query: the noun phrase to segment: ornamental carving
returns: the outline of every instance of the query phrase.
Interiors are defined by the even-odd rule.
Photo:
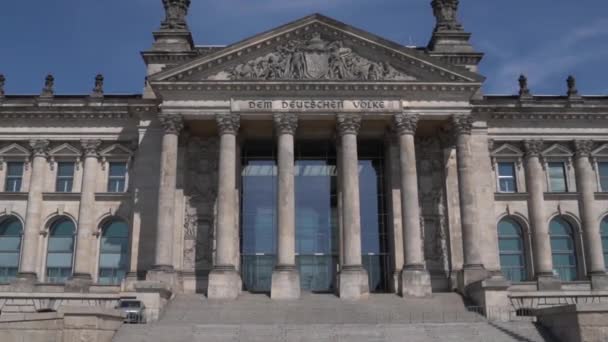
[[[96,97],[103,97],[104,91],[103,89],[104,85],[104,79],[103,75],[99,74],[95,77],[95,79],[93,91],[91,96]]]
[[[355,114],[337,114],[337,124],[338,134],[341,136],[349,134],[357,135],[361,126],[362,119],[361,115]]]
[[[45,84],[41,94],[42,97],[52,97],[54,94],[54,76],[50,74],[46,76],[45,80]]]
[[[48,140],[31,140],[29,144],[32,150],[34,158],[35,157],[46,157],[50,143]]]
[[[165,131],[165,134],[173,134],[178,135],[184,127],[183,122],[183,118],[178,115],[160,115],[159,119]]]
[[[522,144],[524,144],[525,154],[526,158],[536,157],[540,157],[541,154],[543,150],[544,144],[542,140],[527,140]]]
[[[163,0],[163,4],[165,9],[165,20],[162,22],[161,27],[163,29],[187,29],[187,25],[186,18],[191,1],[189,0]]]
[[[472,129],[474,121],[474,119],[469,115],[454,115],[452,118],[452,123],[456,134],[459,135],[467,134],[471,134]]]
[[[240,127],[240,116],[237,114],[216,114],[216,120],[219,132],[220,135],[229,134],[236,135]]]
[[[4,75],[2,74],[0,74],[0,98],[3,98],[5,95],[5,83],[6,79]]]
[[[101,144],[101,140],[84,140],[80,142],[83,150],[83,153],[85,157],[98,157],[98,149]]]
[[[574,143],[576,154],[576,158],[588,158],[590,157],[593,150],[594,145],[593,141],[589,140],[575,140]]]
[[[287,114],[283,113],[277,113],[273,116],[275,127],[277,134],[281,135],[285,134],[294,135],[298,125],[298,118],[296,114],[288,113]]]
[[[373,62],[359,55],[341,41],[328,42],[322,39],[319,33],[314,33],[308,41],[294,40],[278,47],[272,52],[256,59],[230,68],[210,77],[215,80],[245,80],[249,79],[262,80],[349,80],[353,81],[378,80],[412,81],[414,78],[397,70],[387,62]]]
[[[414,134],[417,128],[417,124],[419,120],[418,115],[408,115],[401,113],[393,115],[393,123],[395,131],[400,135],[409,134]]]
[[[434,15],[436,19],[436,31],[453,30],[462,30],[462,25],[458,21],[457,17],[459,2],[459,0],[433,0],[431,4],[433,8]]]

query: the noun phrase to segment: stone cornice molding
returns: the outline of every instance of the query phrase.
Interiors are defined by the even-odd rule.
[[[240,116],[237,114],[232,113],[228,114],[216,114],[216,120],[218,128],[219,134],[222,135],[226,134],[237,135],[240,127]]]
[[[419,116],[415,114],[410,114],[398,113],[393,116],[393,123],[394,131],[399,135],[405,135],[407,134],[412,135],[416,133],[417,125],[419,120]]]
[[[592,140],[576,140],[574,141],[575,151],[575,157],[576,159],[581,158],[590,158],[593,151],[594,143]]]
[[[164,130],[165,134],[179,135],[184,127],[183,119],[181,115],[159,115],[159,119]]]
[[[48,149],[50,144],[49,140],[30,140],[29,144],[32,150],[32,153],[33,157],[44,157],[46,158],[48,153]]]
[[[358,114],[338,114],[336,118],[337,118],[337,131],[339,136],[343,136],[348,134],[357,135],[361,126],[362,120],[362,115]]]
[[[99,157],[98,150],[101,145],[101,140],[82,140],[81,143],[82,148],[83,152],[83,156],[86,158],[97,158]]]
[[[288,113],[275,113],[273,117],[274,125],[278,135],[288,134],[290,135],[294,135],[298,125],[298,117],[296,114]]]
[[[455,135],[470,135],[472,131],[474,120],[471,115],[452,115],[452,124],[454,128]]]
[[[525,140],[523,143],[524,148],[525,152],[525,158],[530,158],[535,157],[539,158],[541,156],[544,146],[544,142],[541,140]]]

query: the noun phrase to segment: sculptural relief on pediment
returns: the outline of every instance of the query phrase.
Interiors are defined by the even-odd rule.
[[[363,57],[355,52],[341,41],[334,41],[330,42],[323,40],[319,34],[315,32],[309,40],[293,40],[277,47],[274,51],[244,63],[238,64],[209,77],[210,80],[334,80],[357,81],[414,81],[416,78],[398,71],[387,61],[375,62]]]

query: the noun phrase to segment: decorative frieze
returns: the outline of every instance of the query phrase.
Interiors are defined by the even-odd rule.
[[[220,135],[229,134],[235,135],[238,133],[240,126],[240,117],[238,114],[234,114],[217,114],[216,119],[218,130]]]
[[[179,135],[184,126],[183,122],[183,118],[179,115],[159,115],[159,119],[165,131],[165,134],[170,134]]]
[[[407,134],[415,134],[415,133],[419,119],[419,116],[414,114],[408,114],[400,113],[393,116],[393,124],[395,132],[400,135]]]
[[[357,114],[337,114],[337,126],[338,134],[341,136],[349,134],[357,135],[361,126],[362,116]]]
[[[294,135],[298,125],[298,118],[296,114],[288,113],[277,113],[273,116],[276,132],[277,130],[277,134],[281,135],[285,134]]]

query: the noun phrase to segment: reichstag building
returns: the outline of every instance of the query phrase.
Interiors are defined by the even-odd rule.
[[[49,292],[75,297],[149,293],[202,293],[210,298],[236,299],[245,292],[269,294],[272,299],[298,299],[304,292],[329,293],[351,301],[389,292],[406,297],[424,297],[434,293],[459,291],[481,305],[497,305],[516,293],[591,293],[608,289],[608,96],[586,96],[578,93],[574,76],[564,80],[563,95],[536,96],[522,74],[517,95],[485,96],[482,90],[485,78],[477,71],[484,54],[475,49],[457,15],[458,0],[432,0],[436,25],[427,47],[406,47],[317,13],[227,46],[195,45],[186,18],[191,0],[162,0],[167,13],[149,49],[141,53],[148,72],[144,91],[136,95],[104,94],[104,76],[98,75],[83,95],[54,94],[54,77],[48,74],[39,95],[4,94],[4,85],[12,81],[0,75],[0,299],[8,293],[32,298]]]

